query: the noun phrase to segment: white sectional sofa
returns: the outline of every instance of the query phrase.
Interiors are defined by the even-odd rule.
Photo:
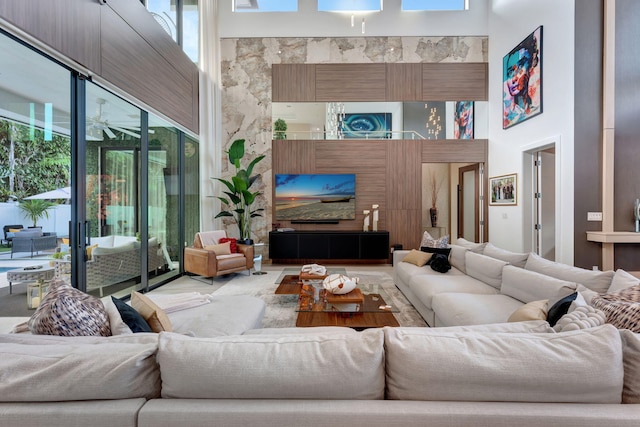
[[[459,239],[450,248],[449,260],[452,267],[447,273],[440,273],[431,269],[429,265],[419,266],[401,261],[411,252],[406,250],[394,251],[394,278],[397,286],[431,327],[499,323],[506,322],[513,313],[527,303],[540,300],[556,300],[577,291],[588,301],[596,295],[614,289],[619,290],[622,286],[617,281],[625,281],[629,275],[623,271],[592,271],[546,260],[532,253],[515,253],[498,248],[491,244],[478,244]]]
[[[628,331],[619,331],[611,325],[555,334],[544,321],[451,328],[383,328],[357,332],[344,328],[313,328],[253,331],[240,335],[200,338],[172,333],[123,335],[110,337],[62,337],[10,334],[0,335],[0,365],[4,376],[0,386],[0,424],[4,427],[91,425],[129,427],[199,427],[205,425],[244,426],[327,426],[344,425],[369,427],[394,425],[413,426],[593,426],[636,426],[640,417],[640,337]]]

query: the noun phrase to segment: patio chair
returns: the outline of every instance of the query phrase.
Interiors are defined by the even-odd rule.
[[[34,254],[44,250],[55,249],[57,248],[57,233],[44,233],[40,230],[36,231],[23,231],[16,233],[13,238],[12,245],[11,258],[13,258],[14,253],[23,252],[30,252],[32,258]]]
[[[13,238],[16,232],[11,230],[20,230],[24,228],[23,225],[17,225],[5,225],[3,228],[4,238],[3,236],[2,243],[4,244],[11,245]]]

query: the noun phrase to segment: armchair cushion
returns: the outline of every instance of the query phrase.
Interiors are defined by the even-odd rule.
[[[226,255],[230,255],[231,253],[230,246],[230,242],[224,242],[226,243],[222,243],[211,245],[205,245],[204,248],[206,250],[215,252],[216,256]]]
[[[226,237],[224,238],[220,238],[219,241],[220,244],[227,242],[231,243],[230,244],[230,252],[233,253],[238,253],[237,243],[235,238],[230,238]]]
[[[206,245],[218,244],[220,239],[227,237],[225,230],[214,230],[216,231],[197,232],[195,238],[194,243],[194,247],[198,248],[202,248]]]

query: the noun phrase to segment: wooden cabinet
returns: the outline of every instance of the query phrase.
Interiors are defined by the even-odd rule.
[[[269,258],[275,263],[305,263],[316,262],[321,263],[338,261],[343,262],[384,263],[388,262],[390,249],[389,242],[389,232],[385,231],[371,232],[347,231],[295,231],[291,232],[269,232]]]

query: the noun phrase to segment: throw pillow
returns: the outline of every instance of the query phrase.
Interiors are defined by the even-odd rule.
[[[512,313],[507,322],[517,322],[535,320],[547,320],[548,300],[539,300],[537,301],[533,301],[523,305]]]
[[[213,245],[208,245],[204,246],[204,249],[211,251],[213,251],[217,256],[222,255],[230,255],[231,253],[230,246],[230,242],[226,242],[224,243]]]
[[[627,288],[640,284],[640,279],[621,269],[616,270],[607,293],[611,293],[620,291]]]
[[[11,228],[7,231],[9,232],[16,233],[21,231],[23,229],[15,228]]]
[[[440,273],[444,273],[448,272],[451,268],[451,266],[446,255],[440,254],[433,254],[430,264],[431,268],[435,271]]]
[[[220,238],[219,240],[219,244],[227,242],[231,243],[230,244],[230,252],[233,253],[238,253],[239,251],[238,252],[237,242],[235,238]]]
[[[111,297],[113,302],[118,310],[120,314],[122,319],[127,325],[133,333],[148,332],[153,332],[150,326],[145,320],[135,309],[119,299]]]
[[[130,334],[133,332],[129,327],[123,320],[114,302],[112,297],[106,297],[101,299],[109,318],[109,322],[111,333],[113,336],[120,335]]]
[[[433,238],[429,233],[425,231],[422,238],[420,246],[422,247],[443,248],[447,248],[449,241],[449,235],[446,235],[438,239]]]
[[[448,258],[451,251],[451,247],[445,248],[439,248],[425,247],[421,247],[420,250],[424,252],[435,254],[442,254],[446,256]],[[428,266],[433,258],[433,257],[427,262]]]
[[[593,307],[603,311],[607,317],[607,323],[613,324],[619,329],[628,329],[635,333],[640,333],[640,285],[636,285],[617,292],[598,296],[593,298],[591,303]]]
[[[584,305],[586,306],[581,306],[561,317],[553,328],[557,332],[565,332],[574,330],[585,329],[599,326],[604,324],[606,320],[606,315],[600,310]]]
[[[577,297],[577,292],[575,292],[557,301],[548,311],[547,320],[552,328],[557,323],[559,319],[567,313],[571,304]]]
[[[166,313],[156,304],[146,296],[138,292],[132,292],[131,297],[131,306],[147,321],[153,332],[161,332],[163,331],[172,332],[173,330],[171,323]]]
[[[86,255],[88,260],[90,260],[92,259],[92,255],[93,249],[97,248],[98,246],[98,244],[96,244],[86,247]]]
[[[111,336],[109,318],[104,306],[100,299],[82,292],[70,286],[60,279],[51,283],[48,292],[35,312],[29,320],[29,329],[33,334],[48,335],[71,336]]]
[[[401,261],[413,264],[419,267],[423,266],[431,259],[433,254],[420,251],[413,249]]]

